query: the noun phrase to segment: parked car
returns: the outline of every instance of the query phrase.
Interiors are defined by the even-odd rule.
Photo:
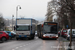
[[[58,36],[60,36],[61,32],[62,31],[58,31]]]
[[[16,33],[13,31],[10,32],[12,33],[14,37],[16,37]]]
[[[70,34],[71,32],[69,28],[67,31],[68,32],[64,34],[66,34],[66,39],[69,40],[70,40]],[[72,29],[72,39],[74,39],[75,37],[75,29]]]
[[[62,29],[61,32],[61,36],[64,37],[65,37],[65,33],[67,33],[67,29]]]
[[[8,33],[9,37],[9,39],[11,39],[15,37],[15,34],[14,33],[10,31],[5,31]]]
[[[4,31],[0,31],[0,41],[4,42],[5,41],[9,39],[9,37],[8,33],[7,33]]]

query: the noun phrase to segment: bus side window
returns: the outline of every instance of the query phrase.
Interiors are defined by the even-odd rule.
[[[43,27],[40,26],[41,31],[43,31]]]
[[[32,31],[32,27],[31,25],[31,29]]]
[[[20,26],[15,26],[18,28]]]

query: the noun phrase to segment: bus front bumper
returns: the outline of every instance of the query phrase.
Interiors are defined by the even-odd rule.
[[[43,36],[43,38],[58,38],[58,36]]]
[[[16,35],[17,38],[24,38],[31,37],[29,35]]]

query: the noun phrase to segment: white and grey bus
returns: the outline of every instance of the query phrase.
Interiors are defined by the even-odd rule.
[[[41,24],[37,26],[38,36],[39,37],[43,39],[46,38],[53,38],[57,39],[58,37],[58,24],[55,22],[44,22],[44,24]]]

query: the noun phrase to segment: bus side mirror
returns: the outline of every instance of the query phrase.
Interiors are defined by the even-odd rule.
[[[32,27],[31,25],[31,29],[32,31]]]
[[[15,25],[14,27],[14,31],[16,29]]]

